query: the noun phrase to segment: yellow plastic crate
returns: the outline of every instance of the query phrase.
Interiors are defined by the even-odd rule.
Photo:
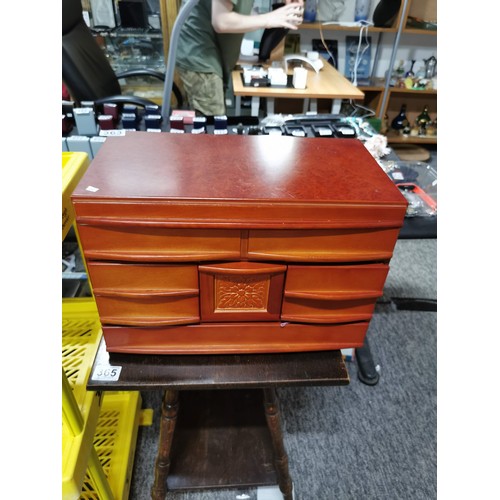
[[[90,162],[88,154],[80,152],[62,152],[62,241],[65,238],[75,218],[74,211],[71,201],[71,195],[74,189],[87,169]]]
[[[128,500],[139,424],[140,411],[142,400],[139,391],[125,392],[106,392],[103,399],[93,443],[115,500]],[[103,500],[99,492],[88,474],[83,485],[82,493],[80,498],[86,500]]]
[[[62,469],[62,500],[90,499],[101,500],[124,500],[128,498],[140,416],[141,398],[139,392],[108,392],[102,398],[100,393],[85,389],[102,334],[97,308],[93,298],[62,299],[62,379],[63,384]],[[63,179],[62,208],[62,239],[64,239],[74,221],[74,212],[71,202],[71,194],[89,165],[88,155],[84,153],[66,153],[62,152]]]
[[[142,402],[139,391],[112,391],[104,393],[103,397],[93,391],[87,391],[86,386],[102,334],[101,327],[94,299],[88,298],[62,300],[62,360],[63,370],[82,418],[81,431],[75,435],[69,425],[63,425],[63,500],[89,499],[102,500],[110,497],[102,493],[92,479],[88,469],[88,461],[95,449],[114,500],[127,500],[129,492]],[[63,400],[63,413],[70,413],[69,409],[64,407],[65,398]]]
[[[96,354],[102,334],[96,306],[93,299],[65,299],[62,304],[62,357],[63,379],[63,416],[62,439],[62,491],[64,500],[69,500],[78,498],[80,494],[87,469],[88,460],[92,451],[92,443],[97,424],[101,402],[100,394],[92,391],[87,391],[86,387],[93,360]]]
[[[79,299],[62,299],[62,365],[72,389],[76,400],[84,417],[88,409],[85,404],[85,400],[88,394],[86,387],[92,364],[97,352],[102,334],[101,326],[94,298],[83,298]]]

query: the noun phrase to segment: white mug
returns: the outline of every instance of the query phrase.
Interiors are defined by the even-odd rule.
[[[306,68],[302,67],[295,67],[293,70],[293,80],[292,78],[293,87],[297,89],[304,89],[306,88],[307,80],[307,74],[308,72]]]

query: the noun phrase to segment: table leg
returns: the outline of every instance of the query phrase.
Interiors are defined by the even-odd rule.
[[[342,101],[341,99],[333,99],[332,101],[331,114],[339,114],[340,112],[341,105]]]
[[[309,107],[310,99],[308,98],[304,98],[303,101],[303,108],[302,113],[305,114],[309,111]]]
[[[274,453],[276,471],[278,479],[278,484],[285,500],[293,500],[293,488],[288,466],[288,457],[284,446],[279,411],[279,405],[275,388],[264,388],[264,405],[266,418],[271,437]]]
[[[259,116],[260,102],[260,98],[255,96],[252,96],[251,99],[251,116],[257,117]]]
[[[275,106],[275,98],[273,97],[267,97],[266,99],[266,103],[267,115],[272,115],[274,114]]]
[[[162,412],[160,426],[159,444],[158,453],[155,465],[155,477],[154,484],[151,491],[151,498],[154,500],[163,500],[167,493],[166,482],[171,462],[171,457],[170,457],[172,441],[177,418],[179,405],[178,400],[179,393],[175,390],[166,390],[162,405]]]

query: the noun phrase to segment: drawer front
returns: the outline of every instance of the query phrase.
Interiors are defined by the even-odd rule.
[[[399,228],[393,229],[340,229],[318,230],[250,230],[248,239],[247,256],[252,259],[269,260],[281,260],[289,262],[354,262],[384,260],[390,260],[399,232]]]
[[[378,297],[382,296],[384,283],[389,269],[388,265],[382,264],[370,264],[366,265],[307,266],[289,266],[286,279],[281,320],[308,323],[340,323],[354,321],[365,321],[370,320]]]
[[[201,321],[266,321],[279,320],[286,266],[278,264],[272,264],[249,262],[234,262],[199,266],[200,278]]]
[[[362,346],[368,328],[369,322],[360,322],[345,324],[323,325],[300,325],[289,323],[270,322],[238,323],[208,323],[195,325],[142,328],[111,326],[102,326],[108,352],[155,354],[218,354],[300,352],[343,349]]]
[[[88,267],[91,282],[102,324],[153,326],[153,325],[185,324],[199,322],[199,289],[197,265],[128,264],[89,262]]]
[[[99,226],[79,225],[78,229],[84,254],[87,260],[92,260],[150,262],[180,262],[218,260],[234,260],[240,258],[240,230],[212,229],[173,229],[145,226]]]

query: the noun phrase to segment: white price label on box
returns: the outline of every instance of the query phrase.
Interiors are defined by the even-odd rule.
[[[118,381],[119,379],[122,367],[120,366],[114,366],[104,365],[106,366],[97,365],[94,370],[92,377],[92,380],[103,381]]]

